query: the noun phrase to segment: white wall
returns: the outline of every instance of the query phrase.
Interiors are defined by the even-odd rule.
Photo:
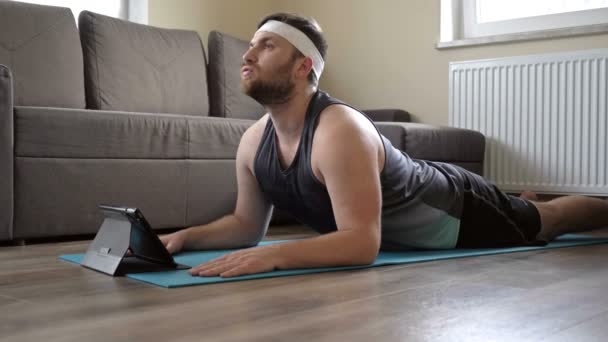
[[[321,87],[333,95],[362,109],[389,107],[406,109],[412,113],[416,121],[448,125],[448,62],[455,61],[608,47],[608,34],[560,39],[545,40],[479,47],[460,48],[449,50],[436,50],[435,45],[439,36],[439,0],[234,0],[174,1],[150,0],[150,25],[196,29],[205,40],[208,30],[215,28],[244,39],[250,38],[259,19],[268,14],[278,11],[294,12],[315,17],[324,29],[329,45],[326,69],[321,81]]]
[[[153,0],[149,0],[149,25],[172,28],[195,30],[199,33],[204,43],[206,44],[208,32],[215,29],[244,39],[249,39],[259,20],[266,15],[273,12],[276,5],[276,0]]]

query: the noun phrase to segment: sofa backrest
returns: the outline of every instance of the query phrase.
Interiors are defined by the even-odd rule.
[[[92,109],[155,113],[169,113],[208,116],[209,106],[207,85],[206,62],[202,43],[198,34],[193,31],[166,29],[138,24],[86,11],[82,11],[79,17],[79,25],[84,57],[84,68],[87,107]]]
[[[259,119],[266,112],[263,106],[242,92],[240,88],[240,70],[242,63],[242,57],[250,45],[248,42],[217,31],[210,31],[208,38],[208,46],[209,62],[208,66],[209,76],[209,88],[211,111],[212,116],[247,119]]]
[[[9,1],[0,1],[0,63],[9,67],[13,76],[14,105],[27,106],[40,106],[74,108],[85,108],[85,101],[82,51],[74,16],[69,8],[46,6]]]

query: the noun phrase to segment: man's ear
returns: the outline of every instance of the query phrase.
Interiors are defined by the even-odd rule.
[[[304,78],[308,78],[309,73],[312,72],[313,62],[312,64],[312,59],[309,57],[304,57],[304,59],[300,62],[298,67],[296,71],[296,76]]]

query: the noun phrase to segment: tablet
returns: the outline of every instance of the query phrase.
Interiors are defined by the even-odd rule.
[[[188,268],[188,266],[177,264],[171,255],[153,230],[141,211],[137,208],[106,205],[101,204],[97,206],[104,214],[105,218],[126,219],[131,223],[130,239],[129,248],[133,256],[151,263],[158,264],[171,268],[181,269]]]

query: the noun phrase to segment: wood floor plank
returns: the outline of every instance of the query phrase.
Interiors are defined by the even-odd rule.
[[[581,321],[574,325],[558,332],[554,334],[550,334],[542,339],[546,341],[562,342],[577,341],[589,341],[604,342],[607,338],[606,334],[608,325],[608,308],[606,311],[591,318],[587,319],[581,319]]]
[[[0,341],[201,341],[375,341],[505,341],[522,340],[594,341],[608,333],[608,298],[605,294],[608,287],[608,245],[602,245],[448,260],[373,268],[364,270],[326,273],[169,289],[160,288],[122,277],[111,277],[56,259],[59,254],[84,252],[89,241],[0,247]],[[270,237],[276,239],[307,236],[306,230],[290,235],[287,229]]]

